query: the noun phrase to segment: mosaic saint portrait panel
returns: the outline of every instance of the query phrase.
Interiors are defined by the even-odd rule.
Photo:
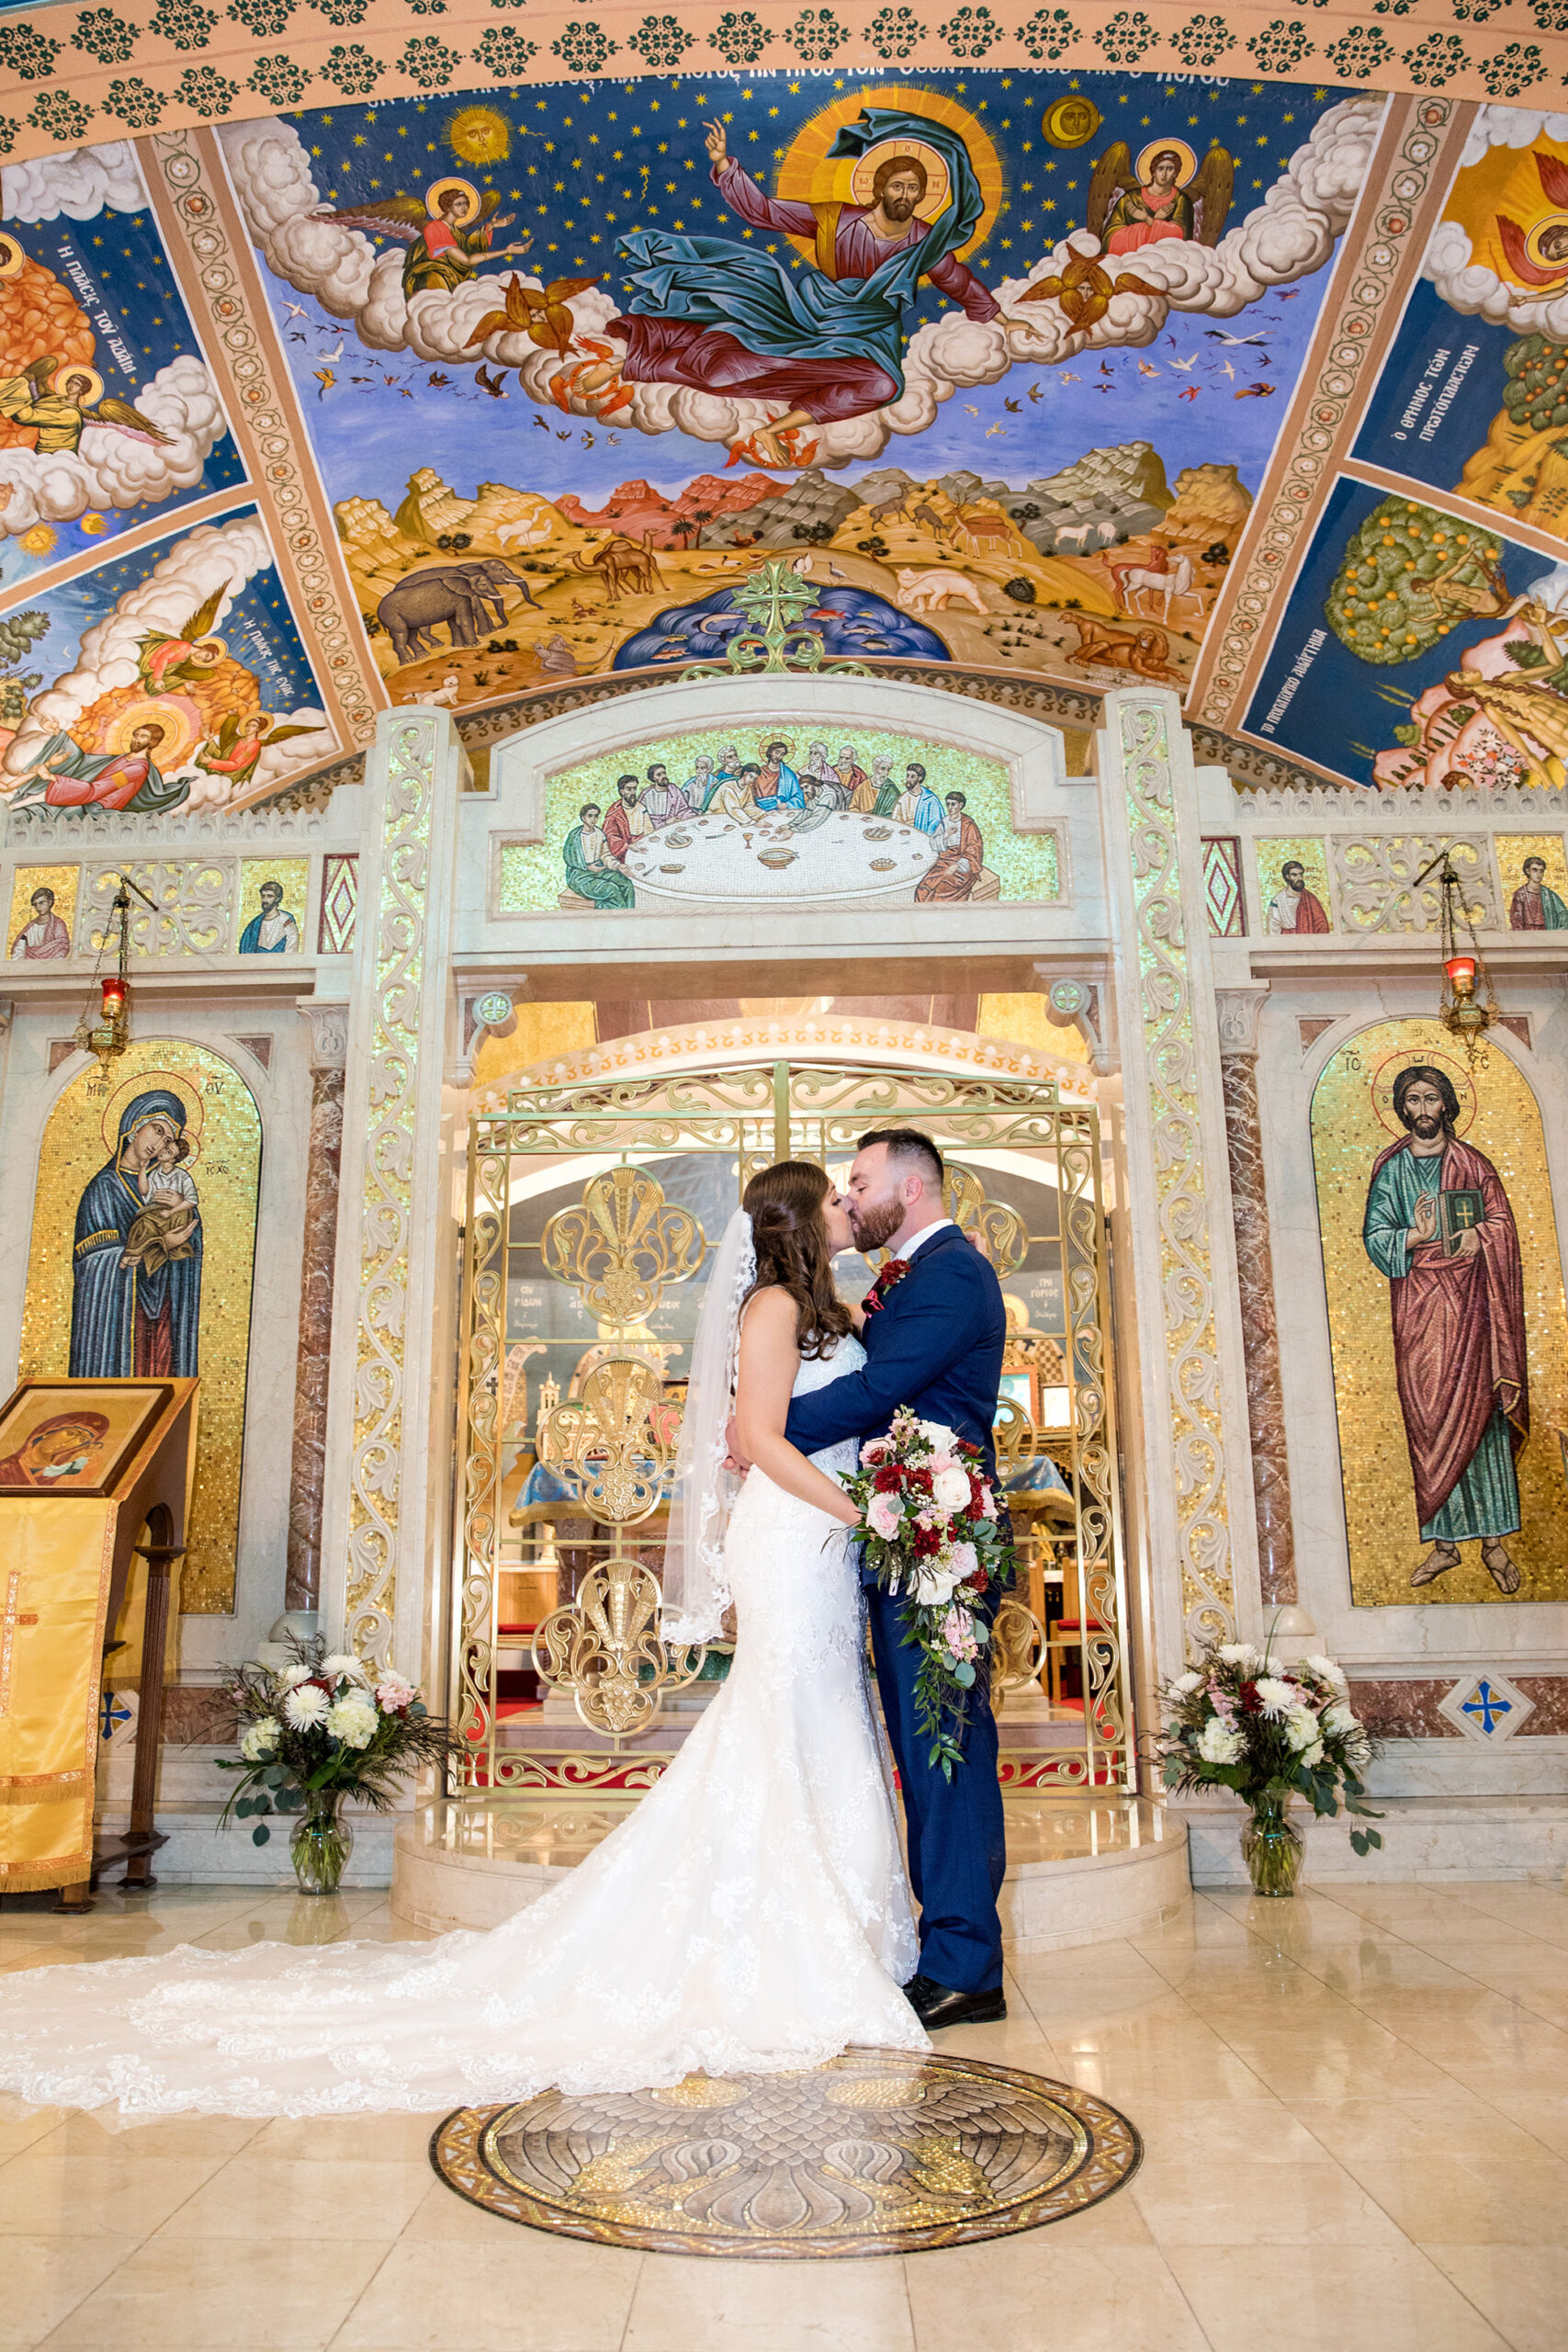
[[[188,1040],[137,1038],[105,1074],[96,1065],[71,1080],[50,1114],[39,1154],[19,1365],[22,1378],[119,1379],[199,1376],[197,1466],[179,1604],[185,1612],[227,1613],[233,1606],[261,1147],[260,1117],[254,1099],[231,1063]]]
[[[1568,1385],[1568,1325],[1540,1110],[1521,1068],[1498,1044],[1483,1040],[1472,1066],[1438,1022],[1385,1021],[1358,1034],[1330,1058],[1314,1090],[1312,1126],[1353,1599],[1358,1607],[1568,1598],[1568,1460],[1558,1427]]]

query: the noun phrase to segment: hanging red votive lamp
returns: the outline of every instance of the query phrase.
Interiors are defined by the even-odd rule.
[[[129,986],[124,976],[117,972],[103,977],[101,983],[103,1021],[111,1026],[116,1025],[125,1011]]]
[[[1445,968],[1450,987],[1456,997],[1469,997],[1474,994],[1478,959],[1472,955],[1454,955],[1445,961]]]

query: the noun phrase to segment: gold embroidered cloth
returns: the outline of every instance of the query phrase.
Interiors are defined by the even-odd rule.
[[[12,1893],[72,1884],[87,1878],[92,1864],[96,1718],[118,1505],[112,1498],[0,1495],[0,1892]]]

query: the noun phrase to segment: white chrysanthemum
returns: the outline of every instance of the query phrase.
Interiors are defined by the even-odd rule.
[[[1304,1766],[1311,1767],[1314,1766],[1322,1760],[1325,1752],[1321,1739],[1314,1738],[1300,1754],[1300,1760]]]
[[[1201,1688],[1206,1679],[1196,1671],[1189,1671],[1175,1679],[1171,1686],[1172,1695],[1180,1698],[1187,1697]]]
[[[297,1660],[282,1669],[278,1679],[286,1689],[292,1689],[311,1679],[316,1669],[309,1663]]]
[[[351,1654],[331,1654],[323,1659],[321,1670],[323,1675],[334,1679],[347,1679],[365,1684],[368,1679],[361,1661]]]
[[[1272,1718],[1283,1718],[1300,1704],[1302,1694],[1297,1687],[1282,1678],[1264,1677],[1258,1679],[1256,1686],[1259,1708],[1264,1715]]]
[[[1288,1743],[1292,1749],[1303,1753],[1313,1748],[1317,1756],[1321,1756],[1322,1750],[1317,1717],[1310,1707],[1292,1707],[1284,1720]]]
[[[377,1729],[378,1712],[367,1692],[355,1690],[349,1692],[328,1707],[325,1719],[329,1733],[348,1747],[360,1749],[368,1745]]]
[[[1348,1736],[1359,1729],[1359,1720],[1350,1707],[1343,1702],[1333,1702],[1325,1709],[1321,1718],[1321,1727],[1324,1733],[1334,1737]]]
[[[1337,1662],[1324,1656],[1314,1656],[1302,1659],[1302,1669],[1342,1690],[1348,1689],[1348,1679],[1343,1670]]]
[[[1263,1654],[1252,1644],[1241,1643],[1224,1645],[1217,1650],[1218,1660],[1226,1665],[1253,1670],[1263,1662]]]
[[[252,1763],[265,1762],[275,1755],[281,1729],[276,1718],[269,1715],[256,1720],[248,1725],[241,1738],[240,1747],[242,1756],[245,1761]]]
[[[326,1694],[313,1683],[306,1683],[288,1691],[284,1702],[284,1713],[290,1725],[297,1730],[306,1730],[321,1724],[327,1715],[329,1703]]]
[[[1245,1736],[1238,1730],[1231,1730],[1217,1717],[1204,1724],[1198,1736],[1197,1752],[1203,1760],[1219,1765],[1230,1764],[1238,1760],[1245,1749]]]

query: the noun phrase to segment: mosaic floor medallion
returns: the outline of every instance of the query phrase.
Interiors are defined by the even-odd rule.
[[[562,2234],[644,2250],[728,2256],[863,2256],[964,2244],[1032,2228],[1083,2209],[1120,2188],[1139,2165],[1142,2143],[1128,2119],[1089,2093],[1020,2070],[970,2059],[863,2049],[804,2072],[727,2078],[694,2075],[669,2089],[578,2098],[551,2091],[522,2103],[457,2110],[432,2137],[432,2163],[452,2188],[495,2215]]]

